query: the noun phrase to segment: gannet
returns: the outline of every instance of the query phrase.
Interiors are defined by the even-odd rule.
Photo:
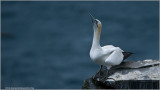
[[[91,19],[92,20],[94,33],[93,38],[92,46],[90,50],[90,56],[91,60],[92,60],[96,63],[100,65],[100,70],[98,71],[101,71],[102,67],[102,65],[107,66],[108,71],[112,66],[113,66],[121,64],[122,61],[127,58],[132,54],[134,54],[129,52],[124,52],[121,48],[113,46],[114,45],[108,45],[101,47],[100,44],[100,36],[101,32],[102,24],[98,19],[94,19],[94,18],[90,13],[89,15]]]

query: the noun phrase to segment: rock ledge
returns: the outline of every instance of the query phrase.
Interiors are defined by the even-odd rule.
[[[160,62],[160,61],[156,60],[142,60],[144,61],[128,62],[123,62],[121,65],[115,66],[112,68],[111,67],[111,72],[113,72],[109,75],[108,80],[106,77],[105,81],[103,80],[102,82],[102,77],[103,79],[106,75],[107,68],[103,68],[101,77],[99,74],[96,74],[89,78],[84,81],[84,85],[81,87],[84,89],[159,89],[160,71],[160,66],[159,68]]]

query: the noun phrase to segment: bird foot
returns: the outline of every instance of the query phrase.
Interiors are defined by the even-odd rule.
[[[106,80],[107,78],[108,80],[108,77],[114,73],[114,69],[113,71],[107,69],[103,69],[101,68],[92,78],[95,80],[99,81],[104,83]]]
[[[102,79],[105,75],[104,71],[105,73],[105,70],[101,68],[100,69],[97,73],[96,71],[96,73],[92,78],[95,80],[99,80],[97,81],[101,80],[101,77]]]
[[[106,83],[104,82],[108,79],[113,79],[115,81],[113,78],[108,78],[109,76],[113,74],[113,72],[112,72],[109,70],[108,70],[105,76],[100,79],[101,82]]]
[[[101,77],[103,73],[102,72],[100,69],[93,77],[93,79],[95,79],[96,81],[96,79]]]

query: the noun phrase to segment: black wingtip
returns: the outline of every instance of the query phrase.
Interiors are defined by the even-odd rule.
[[[129,52],[122,52],[124,56],[123,60],[127,59],[127,58],[133,54],[135,53]]]

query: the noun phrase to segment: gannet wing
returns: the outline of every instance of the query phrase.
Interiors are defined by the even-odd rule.
[[[113,51],[111,50],[116,48],[116,47],[112,45],[105,45],[107,46],[103,46],[102,49],[106,51],[106,53],[109,53]],[[128,52],[124,52],[122,49],[122,53],[124,57],[123,56],[123,60],[127,59],[127,58],[133,54],[134,53]],[[120,48],[119,47],[119,49],[120,49]]]
[[[122,50],[118,47],[115,47],[115,49],[112,53],[111,52],[107,58],[106,56],[105,62],[106,64],[111,65],[118,65],[122,62],[123,58]]]
[[[116,47],[112,45],[105,45],[107,46],[103,46],[102,49],[104,52],[103,54],[106,54],[104,55],[109,54],[118,49],[119,50],[123,52],[125,52],[123,50],[118,47]]]

